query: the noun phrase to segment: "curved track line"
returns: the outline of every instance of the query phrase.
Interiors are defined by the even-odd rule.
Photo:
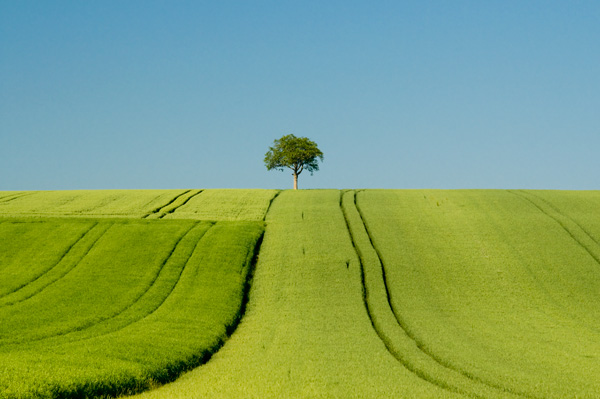
[[[479,384],[493,390],[498,394],[503,395],[513,395],[528,398],[537,399],[537,397],[527,393],[517,392],[510,388],[506,387],[486,381],[464,370],[449,363],[426,348],[423,342],[419,340],[399,314],[391,299],[391,295],[386,274],[385,265],[381,255],[374,243],[374,241],[365,221],[363,213],[357,203],[357,198],[356,193],[353,195],[354,205],[360,217],[365,232],[380,264],[388,305],[398,325],[406,335],[409,338],[414,342],[419,351],[438,365],[467,379],[472,383]],[[418,370],[409,364],[407,360],[401,362],[414,373],[420,377],[451,391],[476,397],[481,397],[474,393],[466,391],[462,388],[453,386],[444,381],[441,381],[423,371]]]
[[[159,213],[164,209],[175,202],[178,199],[184,195],[190,192],[192,190],[185,190],[185,191],[171,199],[169,202],[164,205],[157,208],[156,208],[149,213],[142,217],[143,218],[147,218],[152,215],[158,214]]]
[[[0,203],[4,204],[5,203],[10,202],[17,199],[21,198],[25,196],[31,195],[36,193],[35,191],[33,192],[28,192],[24,193],[14,194],[10,196],[4,197],[1,200],[0,198]]]
[[[202,233],[188,256],[179,271],[176,279],[169,290],[164,297],[152,310],[140,317],[116,329],[90,337],[83,338],[82,340],[90,339],[106,335],[121,330],[146,318],[151,314],[157,311],[173,292],[177,286],[186,267],[196,248],[204,236],[214,225],[213,223],[211,226]],[[169,259],[174,252],[175,252],[176,248],[183,239],[186,236],[196,227],[200,225],[200,222],[193,225],[176,244],[174,249],[169,255]],[[103,322],[113,319],[130,308],[142,298],[150,289],[151,287],[143,293],[137,301],[133,303],[121,312],[120,313],[102,321]],[[152,283],[153,286],[160,276],[158,276]],[[160,275],[164,268],[164,264],[159,273]],[[168,258],[165,263],[168,261]]]
[[[282,191],[280,190],[279,189],[269,201],[269,203],[266,209],[262,220],[264,221],[262,222],[266,221],[266,218],[269,211],[275,199],[279,196]]]
[[[349,236],[353,247],[356,253],[359,264],[363,303],[373,329],[386,348],[388,352],[392,356],[409,371],[421,379],[442,389],[455,393],[464,394],[470,396],[474,395],[456,388],[443,382],[429,376],[411,365],[394,347],[382,329],[375,320],[372,309],[373,307],[369,302],[369,290],[365,281],[365,274],[364,261],[359,250],[352,232],[347,214],[342,204],[342,199],[344,192],[340,192],[340,207],[344,217]],[[355,200],[356,192],[352,194]],[[481,398],[479,396],[474,397]]]
[[[202,239],[206,234],[215,224],[213,222],[212,225],[207,229],[204,232],[199,238],[194,247],[190,252],[190,254],[185,261],[183,267],[180,268],[177,278],[171,288],[167,295],[150,311],[141,317],[129,323],[111,331],[96,335],[91,337],[85,337],[74,341],[82,341],[92,339],[103,336],[111,334],[124,329],[131,325],[141,321],[147,318],[159,310],[175,290],[180,281],[184,271],[191,258]],[[199,226],[200,222],[199,222],[193,225],[193,227]],[[186,234],[190,232],[191,228]]]
[[[161,264],[158,271],[146,289],[132,301],[123,308],[116,312],[97,321],[90,323],[78,326],[73,329],[46,336],[33,339],[20,343],[25,345],[64,336],[86,330],[117,317],[132,307],[143,298],[145,294],[149,291],[156,282],[169,259],[175,251],[178,245],[191,230],[200,223],[195,223],[187,230],[183,234],[177,241],[167,256]],[[107,332],[104,334],[100,334],[95,336],[78,339],[69,342],[81,341],[108,334],[111,332]],[[181,270],[177,280],[178,282],[185,265]],[[162,304],[171,293],[172,289],[161,303]],[[126,327],[125,325],[114,332]],[[173,287],[173,289],[177,284],[177,282]],[[145,318],[146,316],[145,316],[138,320]]]
[[[44,270],[39,274],[29,281],[22,284],[10,292],[0,295],[0,299],[9,295],[15,294],[24,288],[28,286],[41,278],[52,270],[62,262],[64,258],[68,255],[75,245],[83,239],[92,229],[98,225],[98,222],[95,222],[85,231],[70,244],[67,248],[60,256],[57,262],[48,268]]]
[[[65,341],[59,341],[58,343],[62,344],[86,341],[111,334],[124,329],[146,318],[157,311],[162,305],[172,294],[179,282],[186,266],[198,245],[204,236],[214,225],[213,223],[209,228],[204,231],[183,263],[183,267],[179,268],[179,272],[176,279],[159,303],[152,309],[148,309],[147,313],[138,315],[133,319],[115,328],[88,336],[78,337],[67,337],[69,334],[73,334],[84,331],[91,328],[100,326],[113,320],[141,301],[154,285],[160,276],[158,276],[154,280],[147,290],[125,308],[114,314],[97,322],[92,323],[73,330],[70,330],[63,333],[45,337],[37,340],[32,340],[22,343],[27,346],[30,343],[37,343],[44,340],[48,340],[66,337],[69,338]],[[176,244],[174,248],[169,255],[169,259],[175,251],[178,244],[195,228],[202,222],[197,222],[191,228],[186,231]],[[163,274],[164,264],[158,274]]]
[[[580,239],[576,237],[576,233],[571,230],[560,218],[553,215],[537,203],[529,198],[528,195],[533,196],[547,203],[549,207],[553,209],[559,216],[574,224],[578,228],[580,229],[584,236],[588,238],[597,245],[599,245],[598,241],[587,232],[584,228],[571,218],[563,214],[556,208],[546,200],[539,197],[533,194],[523,192],[519,192],[508,190],[507,191],[529,202],[545,215],[553,220],[560,225],[563,230],[581,247],[600,265],[600,257],[591,250],[588,246],[589,244],[583,243]]]
[[[560,312],[565,316],[566,316],[583,328],[596,333],[600,331],[599,329],[585,321],[565,307],[562,301],[558,300],[552,295],[552,291],[544,286],[543,283],[534,272],[525,260],[523,260],[523,267],[532,279],[538,288],[552,305],[553,305],[556,311]],[[511,190],[506,190],[506,191],[535,206],[532,202],[523,196],[516,193]],[[511,244],[509,244],[514,253],[516,255],[520,251]],[[536,208],[542,213],[552,219],[554,219],[537,207]],[[523,256],[519,255],[519,259],[523,259]],[[568,235],[574,239],[574,237],[570,234]]]
[[[238,326],[245,313],[249,299],[249,293],[251,288],[253,277],[264,235],[264,230],[258,238],[253,248],[249,252],[246,262],[241,269],[246,269],[246,279],[241,288],[242,294],[241,302],[236,315],[230,323],[225,325],[225,336],[218,336],[215,344],[201,351],[199,356],[193,356],[191,360],[186,360],[186,364],[176,363],[177,369],[170,370],[168,376],[161,375],[161,379],[152,381],[152,375],[149,376],[151,383],[147,386],[140,385],[132,391],[123,392],[122,394],[128,395],[145,391],[150,389],[154,389],[158,386],[174,381],[184,373],[192,369],[206,364],[212,357],[215,353],[219,351],[231,336]],[[191,253],[194,253],[198,245],[204,236],[216,223],[213,223],[203,234],[198,240]],[[144,319],[158,310],[166,300],[167,296],[155,310],[141,319],[140,320]],[[174,287],[178,284],[185,267],[184,266]],[[101,335],[107,335],[125,328],[125,326],[117,330]],[[80,340],[80,341],[99,337],[96,336]],[[186,266],[191,256],[191,254],[186,261]],[[123,358],[123,360],[130,361],[130,359]]]
[[[79,264],[87,255],[93,248],[96,244],[113,225],[114,224],[109,224],[105,231],[101,233],[99,237],[96,238],[90,246],[84,253],[80,258],[80,259],[74,262],[73,266],[64,273],[59,276],[56,279],[41,287],[30,295],[24,298],[20,299],[10,302],[3,306],[11,306],[18,303],[22,302],[38,294],[57,282],[66,276],[78,266]]]
[[[173,213],[178,209],[182,207],[188,203],[191,199],[203,193],[203,190],[199,190],[198,192],[190,196],[180,205],[174,208],[173,208],[159,217],[161,219],[165,217],[167,215]]]

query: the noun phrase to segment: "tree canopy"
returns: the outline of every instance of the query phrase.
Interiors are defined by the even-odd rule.
[[[316,143],[305,137],[297,137],[291,133],[278,139],[274,140],[274,144],[265,155],[264,161],[268,170],[276,169],[282,171],[286,168],[290,168],[294,177],[294,189],[298,188],[297,180],[300,173],[305,170],[309,171],[312,175],[314,171],[319,171],[318,160],[324,161],[323,153],[318,148]]]

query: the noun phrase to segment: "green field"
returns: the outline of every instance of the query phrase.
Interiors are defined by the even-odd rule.
[[[286,397],[353,397],[600,398],[600,198],[600,192],[504,190],[162,190],[0,192],[0,398],[105,396],[143,391],[143,398]]]

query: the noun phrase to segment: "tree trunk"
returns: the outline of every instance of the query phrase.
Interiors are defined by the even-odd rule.
[[[295,171],[293,174],[294,178],[294,190],[297,190],[298,188],[298,175]]]

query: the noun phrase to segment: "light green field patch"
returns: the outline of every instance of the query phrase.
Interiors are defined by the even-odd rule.
[[[392,397],[436,398],[457,396],[422,379],[402,366],[387,350],[373,329],[363,302],[360,266],[350,239],[340,206],[340,192],[336,190],[284,191],[275,199],[267,216],[267,227],[254,278],[247,311],[243,321],[227,343],[207,364],[192,371],[173,383],[141,395],[145,398],[269,398],[294,397],[337,397],[341,398]]]
[[[259,221],[264,219],[268,208],[271,202],[279,190],[237,189],[207,189],[192,198],[186,203],[164,217],[166,219],[182,219],[234,221],[241,220]]]
[[[151,388],[203,363],[174,382],[141,395],[146,398],[412,397],[541,398],[600,397],[600,296],[600,192],[513,190],[339,190],[282,191],[272,190],[159,190],[145,192],[143,202],[138,191],[116,192],[123,199],[106,202],[115,192],[90,192],[89,200],[71,193],[0,192],[0,210],[13,209],[0,223],[0,398],[115,396]],[[250,262],[265,225],[266,229],[245,317],[227,343],[215,353],[238,320]],[[95,209],[100,210],[96,218],[81,218]],[[43,211],[62,218],[43,218]],[[42,212],[32,218],[26,209]]]
[[[8,194],[0,198],[0,216],[72,217],[122,217],[141,218],[159,209],[187,190],[78,190],[74,191],[47,191],[15,192],[11,198]]]
[[[357,194],[357,204],[384,266],[391,304],[394,314],[421,350],[446,368],[480,384],[528,398],[600,397],[600,331],[597,320],[600,316],[600,265],[593,255],[597,249],[591,235],[583,246],[579,237],[583,229],[552,213],[550,206],[560,197],[568,210],[568,200],[559,193],[535,193],[536,197],[520,192],[472,190],[364,190]],[[593,215],[597,202],[591,201],[586,212],[582,201],[577,214]]]

